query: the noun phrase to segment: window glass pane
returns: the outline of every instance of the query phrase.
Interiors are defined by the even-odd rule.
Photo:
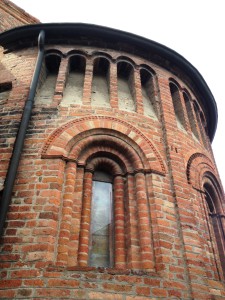
[[[91,229],[90,233],[89,256],[89,266],[95,266],[108,267],[112,266],[111,258],[112,246],[112,184],[110,183],[95,181],[93,181],[93,191],[91,213]]]

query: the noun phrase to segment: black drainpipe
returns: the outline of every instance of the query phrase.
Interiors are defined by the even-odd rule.
[[[2,236],[3,232],[4,225],[7,213],[11,198],[13,188],[21,155],[23,148],[26,132],[28,127],[33,105],[38,81],[43,61],[44,55],[44,51],[45,33],[42,29],[39,34],[38,39],[38,54],[36,63],[33,75],[31,82],[29,94],[24,108],[19,128],[15,142],[10,162],[7,173],[1,202],[0,219],[0,237]]]

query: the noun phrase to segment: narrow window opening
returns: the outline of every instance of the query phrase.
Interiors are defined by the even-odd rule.
[[[118,95],[119,109],[123,110],[134,111],[136,110],[135,103],[134,98],[135,100],[134,81],[134,76],[133,67],[128,63],[123,61],[118,63],[117,68],[118,89]]]
[[[10,92],[12,88],[12,82],[6,82],[1,84],[0,85],[0,104],[6,104],[4,103],[8,100]]]
[[[170,90],[172,98],[175,114],[177,122],[178,128],[182,130],[185,130],[185,126],[184,115],[183,110],[179,93],[179,90],[175,84],[171,83],[170,84]]]
[[[90,229],[89,252],[89,266],[100,267],[111,267],[114,265],[113,250],[113,210],[112,195],[113,189],[112,180],[111,176],[107,173],[100,171],[95,171],[93,179],[92,201],[91,208],[91,225]]]
[[[200,112],[200,120],[202,125],[203,135],[203,140],[205,147],[208,147],[208,142],[207,137],[208,135],[207,124],[204,117],[202,112]]]
[[[192,132],[195,138],[196,136],[197,140],[199,138],[197,129],[194,116],[190,100],[187,94],[184,91],[183,95],[185,103],[187,113],[188,117],[188,118]]]
[[[45,64],[43,65],[39,79],[39,83],[35,100],[36,104],[50,104],[52,101],[54,95],[57,78],[59,69],[60,61],[61,63],[61,58],[57,55],[47,55],[45,59]]]
[[[198,109],[195,103],[194,108],[195,112],[197,121],[201,136],[202,140],[203,143],[206,148],[208,147],[207,140],[206,142],[205,129],[201,119],[200,114],[199,107]]]
[[[108,106],[110,105],[109,88],[110,78],[109,69],[110,69],[108,60],[102,57],[98,58],[96,58],[94,62],[93,76],[92,85],[92,95],[91,97],[92,105],[103,106]]]
[[[79,55],[75,55],[70,58],[69,63],[69,67],[66,84],[64,92],[63,99],[61,103],[62,105],[75,104],[81,104],[82,102],[83,91],[85,72],[86,65],[86,61],[84,57]]]
[[[221,220],[218,207],[216,205],[218,200],[216,195],[212,188],[207,184],[204,185],[205,194],[205,198],[208,208],[209,213],[209,217],[210,217],[214,233],[219,254],[220,260],[224,275],[225,275],[225,254],[224,256],[225,250],[225,241],[224,243],[225,238],[225,234]]]
[[[140,71],[141,83],[142,91],[142,95],[144,110],[144,114],[152,118],[156,118],[156,109],[155,96],[154,81],[153,77],[151,73],[144,69],[141,69]]]

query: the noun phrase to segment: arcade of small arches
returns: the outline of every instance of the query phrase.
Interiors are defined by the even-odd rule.
[[[128,57],[124,56],[118,56],[115,60],[107,53],[95,51],[89,56],[85,52],[72,50],[64,56],[59,50],[47,50],[46,56],[42,71],[35,101],[35,105],[50,105],[55,97],[56,104],[65,107],[72,105],[90,105],[94,107],[102,107],[107,109],[114,108],[130,112],[135,112],[146,116],[157,122],[160,118],[160,98],[158,92],[157,73],[145,62],[138,64]],[[209,141],[207,130],[207,122],[203,111],[197,100],[192,100],[192,96],[186,88],[182,88],[177,81],[172,78],[168,78],[170,92],[178,128],[184,131],[191,131],[194,139],[201,141],[207,149]]]

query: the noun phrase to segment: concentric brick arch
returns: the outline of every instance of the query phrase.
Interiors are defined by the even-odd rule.
[[[204,176],[204,174],[208,172],[213,174],[216,179],[218,177],[216,176],[217,172],[216,169],[213,163],[205,154],[201,153],[195,153],[190,156],[190,157],[187,163],[186,173],[188,182],[190,184],[194,187],[200,189],[202,188],[202,180]]]
[[[82,139],[83,135],[87,135],[91,136],[92,131],[99,130],[98,134],[102,133],[105,137],[110,136],[125,140],[130,148],[130,152],[135,152],[142,157],[142,161],[147,163],[151,171],[157,173],[164,175],[166,171],[162,158],[152,143],[142,132],[132,125],[122,120],[113,117],[97,116],[92,116],[90,117],[85,117],[80,119],[76,119],[65,124],[52,133],[45,144],[42,153],[42,158],[60,158],[69,159],[74,145],[78,136]]]

